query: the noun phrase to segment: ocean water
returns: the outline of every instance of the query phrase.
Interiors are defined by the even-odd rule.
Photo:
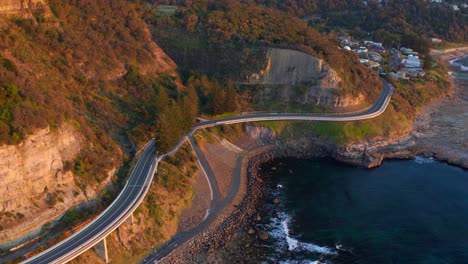
[[[462,71],[468,71],[468,56],[465,56],[463,57],[451,60],[450,62],[453,66],[457,67]]]
[[[418,157],[414,160],[394,161],[385,161],[381,167],[373,169],[365,169],[352,167],[328,160],[320,161],[289,159],[276,160],[263,166],[262,171],[269,180],[271,194],[267,201],[279,198],[282,202],[278,205],[269,202],[264,206],[268,216],[260,227],[269,232],[271,238],[265,247],[266,257],[257,258],[258,262],[277,263],[451,263],[468,263],[468,174],[466,170],[430,159]]]

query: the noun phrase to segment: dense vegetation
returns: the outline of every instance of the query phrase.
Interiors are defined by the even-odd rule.
[[[100,0],[96,1],[66,1],[50,0],[51,15],[40,10],[28,18],[0,18],[0,144],[15,144],[36,130],[50,126],[53,130],[65,122],[73,124],[85,137],[88,144],[73,163],[65,166],[80,176],[79,183],[84,186],[91,181],[100,182],[105,176],[104,172],[120,162],[117,147],[111,137],[118,132],[126,132],[134,142],[143,142],[153,135],[157,138],[160,152],[164,152],[178,140],[193,124],[195,117],[200,113],[214,115],[235,111],[249,103],[248,94],[241,94],[232,83],[265,66],[265,47],[286,47],[301,50],[326,60],[343,80],[341,92],[354,95],[362,93],[372,102],[380,90],[380,81],[377,75],[360,64],[354,54],[336,49],[335,34],[322,34],[291,13],[299,15],[309,15],[322,10],[332,13],[343,7],[349,7],[345,13],[354,14],[353,1],[318,1],[315,8],[312,1],[246,1],[232,0],[208,1],[204,0],[184,1],[173,16],[159,15],[155,8],[149,8],[141,2]],[[180,66],[181,80],[174,66],[158,58],[154,38]],[[404,29],[401,41],[424,46],[414,31]],[[401,87],[405,102],[413,100],[412,91]],[[385,10],[390,3],[374,8]],[[372,7],[370,2],[367,7],[356,13]],[[368,18],[364,16],[374,22],[378,17]],[[386,22],[396,16],[388,16]],[[413,114],[414,110],[404,112]],[[394,1],[396,5],[402,1]]]
[[[259,3],[278,8],[301,17],[309,17],[314,25],[321,29],[329,30],[339,28],[353,31],[353,35],[365,37],[369,31],[377,41],[381,41],[389,45],[400,45],[404,34],[416,34],[425,39],[432,37],[438,37],[455,42],[466,42],[468,35],[468,27],[466,20],[468,9],[461,6],[465,1],[446,1],[442,3],[437,3],[432,1],[420,0],[365,1],[359,0],[325,0],[255,0]],[[454,10],[451,4],[458,4],[460,10]]]
[[[40,10],[31,17],[0,17],[0,144],[15,144],[36,130],[50,126],[53,130],[65,122],[71,123],[85,137],[83,150],[75,161],[67,165],[66,169],[72,169],[78,177],[78,184],[85,186],[91,182],[99,182],[107,175],[106,171],[120,163],[120,156],[117,145],[111,138],[112,133],[121,130],[128,133],[137,142],[144,142],[154,130],[156,115],[154,99],[159,89],[168,89],[176,93],[180,90],[173,69],[155,68],[154,65],[162,65],[156,61],[156,45],[152,42],[147,25],[141,18],[145,12],[139,4],[123,1],[56,1],[52,0],[48,2],[52,13],[48,14]],[[174,94],[175,101],[182,96]]]
[[[120,232],[128,232],[124,239],[128,244],[122,243],[122,239],[115,231],[106,238],[109,249],[109,256],[116,263],[136,263],[149,254],[153,247],[167,241],[175,235],[178,230],[179,222],[183,209],[190,207],[194,192],[191,186],[196,179],[195,174],[198,169],[196,163],[197,159],[188,143],[183,145],[176,154],[161,162],[155,180],[142,203],[133,213],[135,223],[122,225]],[[97,197],[97,203],[92,203],[82,206],[70,208],[59,221],[58,225],[47,224],[43,229],[50,234],[62,234],[54,240],[62,240],[74,233],[62,231],[72,231],[75,226],[92,218],[115,198],[114,190],[103,189]],[[96,263],[103,261],[92,251],[86,251],[75,259],[71,263]],[[59,242],[50,240],[46,245],[42,246],[34,251],[37,253]],[[127,163],[119,173],[126,174],[130,168]],[[21,258],[11,263],[17,263],[25,258]]]
[[[345,144],[378,138],[382,139],[386,139],[400,136],[412,130],[412,125],[418,111],[425,105],[429,103],[436,98],[440,98],[450,92],[450,86],[446,76],[447,69],[441,65],[435,64],[427,74],[427,78],[416,81],[403,81],[399,82],[392,80],[391,81],[395,88],[392,98],[388,107],[384,113],[376,118],[361,121],[345,122],[267,122],[256,123],[257,125],[270,127],[277,134],[283,137],[290,138],[299,138],[305,136],[312,136],[325,139],[340,144]]]
[[[219,1],[188,1],[178,9],[174,17],[153,18],[155,37],[158,42],[178,64],[183,69],[197,69],[216,76],[228,77],[242,80],[247,74],[257,71],[265,63],[264,56],[258,56],[258,49],[265,46],[286,47],[301,50],[327,61],[343,80],[341,92],[354,95],[363,92],[371,101],[379,91],[380,84],[377,75],[360,64],[354,54],[338,50],[334,42],[335,36],[326,36],[311,28],[301,19],[276,9],[258,5],[250,1],[233,1],[221,0]]]
[[[422,51],[427,48],[426,37],[433,35],[466,41],[466,24],[464,18],[447,9],[444,15],[431,18],[443,11],[431,4],[422,7],[420,0],[414,1],[415,8],[405,9],[402,1],[387,1],[380,6],[373,2],[364,7],[361,1],[332,1],[298,0],[276,1],[204,0],[184,1],[184,5],[177,9],[174,16],[162,16],[153,8],[147,8],[141,1],[111,0],[49,0],[52,15],[38,11],[29,18],[0,18],[0,144],[16,144],[36,130],[48,127],[55,129],[65,122],[72,124],[85,137],[83,150],[76,159],[64,167],[77,175],[76,183],[84,189],[90,184],[102,182],[108,170],[122,163],[114,135],[120,132],[126,133],[134,142],[141,143],[154,136],[158,142],[158,151],[165,152],[193,125],[198,114],[216,115],[236,112],[252,101],[232,83],[264,66],[266,47],[284,47],[301,50],[326,60],[342,78],[342,93],[356,95],[361,92],[372,102],[381,89],[380,81],[377,75],[360,64],[353,53],[338,50],[335,33],[318,33],[337,25],[360,34],[370,30],[376,39],[390,45],[404,44]],[[443,67],[428,65],[427,77],[417,82],[394,82],[396,91],[386,113],[376,119],[358,122],[338,123],[323,122],[286,124],[281,130],[292,134],[305,132],[341,143],[377,137],[387,137],[408,131],[418,109],[431,100],[444,94],[448,90]],[[184,147],[182,154],[161,165],[155,186],[141,210],[155,223],[154,231],[157,237],[165,221],[177,222],[177,211],[184,205],[174,193],[179,193],[188,202],[190,194],[189,181],[196,169],[193,158]],[[153,39],[167,51],[180,67],[180,73],[168,63],[162,63]],[[63,219],[66,226],[76,223],[80,217],[92,215],[95,210],[86,213],[72,209]],[[312,22],[319,30],[313,28],[292,13],[300,16],[320,14],[329,19],[320,23]],[[105,191],[100,198],[103,205],[112,199],[114,193]],[[166,197],[174,199],[175,207],[160,208]],[[222,133],[242,126],[216,128]],[[284,125],[280,123],[263,123],[274,128]],[[128,173],[120,173],[120,182]]]
[[[363,92],[371,102],[374,98],[378,81],[375,76],[360,65],[353,54],[339,51],[334,41],[337,37],[331,29],[329,35],[320,34],[297,17],[290,15],[305,16],[317,14],[327,14],[327,24],[319,30],[341,28],[357,32],[357,36],[367,36],[366,30],[374,33],[374,40],[383,41],[386,46],[407,46],[419,51],[424,55],[427,77],[417,82],[392,82],[397,89],[389,109],[385,115],[374,120],[339,124],[320,123],[303,126],[319,135],[342,143],[376,137],[403,133],[409,130],[418,109],[433,99],[441,96],[448,92],[448,85],[444,69],[434,63],[427,54],[429,50],[428,37],[440,36],[434,32],[445,33],[446,27],[463,27],[456,30],[457,34],[466,34],[465,25],[460,14],[446,8],[446,6],[415,1],[410,3],[406,1],[383,1],[380,5],[375,2],[365,5],[360,1],[316,1],[312,0],[264,1],[258,0],[256,5],[253,1],[183,1],[182,7],[178,8],[174,17],[165,17],[151,20],[157,27],[155,34],[158,41],[181,66],[224,76],[223,68],[230,73],[236,72],[238,78],[248,73],[248,67],[260,67],[264,61],[251,55],[259,53],[259,47],[266,46],[287,47],[301,50],[325,59],[339,74],[344,80],[342,93]],[[456,41],[460,36],[441,35]],[[445,13],[435,19],[429,19],[441,12]],[[205,65],[214,65],[215,73]],[[406,23],[401,28],[395,22]],[[419,27],[420,22],[428,22]],[[241,61],[237,66],[233,62]],[[438,22],[442,27],[437,27]]]

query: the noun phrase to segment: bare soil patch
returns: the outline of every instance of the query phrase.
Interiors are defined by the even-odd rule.
[[[210,206],[210,192],[208,183],[205,176],[204,177],[203,172],[200,168],[195,175],[193,181],[192,186],[194,193],[192,201],[192,207],[182,210],[181,216],[178,228],[178,232],[184,232],[189,230],[197,226],[203,221]]]

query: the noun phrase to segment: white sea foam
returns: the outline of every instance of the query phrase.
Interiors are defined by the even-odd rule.
[[[303,261],[291,260],[287,260],[285,261],[281,261],[278,263],[283,264],[320,264],[324,262],[317,261],[319,260],[315,261],[307,261],[309,260]]]
[[[431,157],[428,158],[420,156],[416,156],[414,159],[415,162],[419,164],[424,164],[433,163],[434,161],[435,160]]]
[[[324,255],[336,255],[337,253],[336,251],[330,248],[323,246],[316,245],[312,243],[302,242],[295,238],[291,237],[289,227],[288,225],[290,221],[291,217],[285,213],[281,212],[277,218],[271,218],[271,225],[272,229],[270,232],[271,235],[279,241],[279,243],[284,243],[284,246],[290,251],[306,251],[314,253],[318,253]],[[279,247],[278,250],[282,250]]]

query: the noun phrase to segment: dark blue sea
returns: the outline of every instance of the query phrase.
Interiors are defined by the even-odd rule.
[[[316,161],[312,160],[284,159],[276,160],[264,165],[262,171],[270,183],[270,194],[267,201],[279,198],[282,202],[278,205],[268,202],[265,206],[268,215],[261,227],[269,232],[271,238],[264,245],[265,257],[256,258],[258,262],[277,263],[360,263],[364,264],[389,263],[468,263],[468,171],[444,163],[421,157],[411,160],[395,160],[385,161],[380,167],[372,169],[358,168],[327,160]]]

